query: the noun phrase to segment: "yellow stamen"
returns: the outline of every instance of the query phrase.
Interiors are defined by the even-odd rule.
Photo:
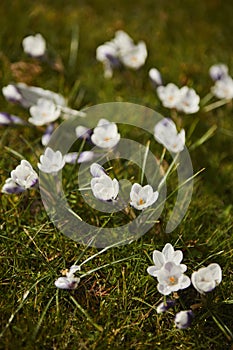
[[[109,140],[110,142],[111,138],[107,137],[103,139],[105,140],[104,141],[108,142]]]

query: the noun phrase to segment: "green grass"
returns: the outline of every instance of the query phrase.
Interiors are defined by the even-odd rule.
[[[205,143],[190,152],[195,172],[206,168],[196,179],[191,204],[183,221],[171,234],[165,234],[165,226],[174,204],[174,197],[167,202],[159,223],[144,236],[129,245],[110,249],[84,265],[83,273],[125,258],[129,259],[103,268],[83,278],[75,291],[56,290],[54,283],[61,270],[71,266],[83,252],[82,261],[96,253],[98,249],[85,247],[71,240],[58,231],[50,221],[41,201],[39,192],[33,191],[17,196],[2,195],[0,231],[1,243],[1,323],[2,335],[0,342],[2,349],[142,349],[230,349],[232,340],[226,329],[232,327],[232,255],[233,142],[232,115],[232,103],[207,113],[201,111],[195,116],[182,116],[181,122],[188,133],[196,121],[198,125],[188,140],[188,146],[194,144],[213,125],[217,126],[215,134]],[[203,2],[174,0],[170,1],[139,1],[135,4],[121,0],[116,2],[97,1],[43,1],[37,4],[26,0],[10,2],[2,1],[0,7],[1,24],[0,43],[0,71],[1,87],[13,81],[22,81],[60,92],[70,99],[71,107],[80,108],[106,102],[120,101],[137,103],[154,109],[168,117],[170,111],[162,107],[148,79],[148,70],[155,65],[160,70],[166,83],[171,81],[180,86],[186,84],[193,86],[202,98],[208,93],[212,83],[208,75],[208,69],[212,64],[220,62],[228,64],[232,76],[233,72],[232,51],[232,1],[208,0]],[[176,329],[173,324],[174,309],[163,315],[156,314],[156,307],[162,299],[156,288],[156,280],[147,274],[146,269],[152,263],[151,258],[154,249],[161,250],[167,241],[184,252],[184,263],[188,265],[188,275],[199,267],[214,262],[219,263],[223,270],[223,281],[209,296],[208,306],[196,310],[192,327],[183,331]],[[137,72],[127,70],[115,71],[112,80],[104,79],[101,65],[95,60],[95,48],[112,37],[117,29],[123,29],[137,41],[145,40],[149,53],[145,66]],[[0,166],[1,186],[20,160],[11,150],[16,151],[32,163],[35,169],[39,155],[44,151],[40,144],[41,130],[35,128],[13,127],[0,127]],[[52,69],[45,64],[41,64],[38,75],[38,62],[25,56],[21,47],[22,37],[40,31],[49,44],[60,56],[65,68],[63,72]],[[191,287],[180,292],[176,311],[200,302],[198,294]],[[20,116],[26,120],[28,112],[8,103],[0,96],[1,109]],[[97,217],[94,211],[89,213],[70,196],[69,200],[81,217],[96,221]],[[72,33],[79,32],[79,49],[76,62],[69,55]],[[26,67],[24,73],[12,72],[11,64],[19,61],[33,63],[35,70]],[[128,170],[124,168],[118,175],[124,177]],[[156,152],[162,152],[161,146]],[[175,187],[175,181],[169,185]],[[211,316],[211,311],[217,319]]]

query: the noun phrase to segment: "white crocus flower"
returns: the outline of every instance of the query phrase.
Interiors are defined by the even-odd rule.
[[[142,187],[140,184],[136,183],[132,186],[130,193],[130,205],[134,207],[135,209],[142,210],[150,206],[154,203],[155,203],[158,198],[159,194],[158,191],[153,192],[153,188],[149,185]]]
[[[178,134],[175,123],[169,118],[164,118],[158,122],[155,126],[154,131],[154,136],[157,142],[161,143],[167,150],[172,152],[177,153],[181,152],[184,148],[185,144],[185,132],[183,128]]]
[[[77,137],[77,138],[81,138],[86,139],[90,137],[91,130],[88,128],[84,126],[80,125],[75,128],[75,133]]]
[[[157,87],[161,85],[162,85],[162,79],[161,74],[158,69],[154,68],[151,68],[148,73],[151,80],[153,84]]]
[[[215,81],[220,80],[228,76],[228,69],[227,65],[220,63],[221,64],[216,64],[211,66],[209,70],[209,74],[212,80]]]
[[[102,175],[106,175],[106,173],[103,167],[97,163],[93,163],[90,167],[90,172],[93,177],[100,177]]]
[[[181,267],[181,271],[184,272],[187,270],[187,266],[185,264],[181,264],[181,262],[183,258],[183,254],[181,250],[177,250],[175,251],[173,247],[170,243],[167,243],[162,250],[162,252],[155,250],[153,252],[153,259],[154,265],[147,268],[147,272],[152,276],[157,277],[157,275],[158,271],[162,269],[166,262],[172,262]]]
[[[32,35],[25,37],[22,42],[22,45],[25,53],[33,57],[40,57],[44,55],[46,51],[46,42],[42,35],[38,33],[39,34],[33,35],[35,36]]]
[[[96,198],[100,200],[107,201],[116,199],[117,196],[119,192],[119,185],[118,181],[114,177],[113,181],[108,175],[104,174],[100,176],[92,178],[91,183],[91,187],[93,194]]]
[[[22,187],[15,183],[15,181],[11,178],[7,178],[1,190],[2,193],[9,194],[17,194],[25,191],[25,188]]]
[[[40,98],[37,103],[37,105],[35,105],[31,106],[29,110],[31,115],[31,117],[28,121],[33,124],[39,126],[47,124],[57,120],[60,115],[60,109],[56,107],[56,105],[50,100],[44,98]]]
[[[97,47],[96,52],[96,59],[100,62],[102,62],[104,69],[104,77],[107,78],[111,78],[113,74],[113,69],[114,67],[119,65],[119,61],[118,56],[117,49],[116,45],[112,42],[106,42],[106,43]]]
[[[117,126],[116,124],[105,119],[100,119],[97,125],[98,126],[94,128],[93,133],[91,137],[92,142],[97,146],[101,148],[113,148],[118,143],[120,139],[120,135],[118,132]]]
[[[60,289],[68,289],[72,290],[76,288],[80,281],[80,278],[76,277],[75,276],[74,274],[75,272],[80,270],[80,267],[75,265],[71,266],[70,270],[66,272],[66,276],[62,277],[59,277],[55,282],[55,286]]]
[[[167,261],[164,265],[157,273],[157,277],[159,284],[158,282],[157,288],[160,293],[164,295],[169,295],[170,293],[178,291],[178,290],[188,288],[191,282],[189,277],[183,274],[183,270],[181,266],[176,264],[171,261]]]
[[[203,267],[199,269],[199,270],[192,273],[191,280],[194,287],[199,293],[204,294],[211,291],[221,282],[222,278],[222,271],[220,266],[216,263],[212,263],[206,267]]]
[[[38,163],[38,167],[42,172],[55,174],[63,168],[65,164],[65,160],[60,151],[54,151],[49,147],[47,147],[44,154],[40,156],[40,163]]]
[[[126,67],[134,69],[138,69],[144,64],[147,57],[147,51],[146,44],[142,41],[140,41],[136,46],[134,43],[131,37],[125,32],[121,30],[115,33],[115,37],[112,42],[115,44],[117,49],[119,58],[122,64]]]
[[[16,102],[20,102],[22,98],[22,96],[15,85],[11,84],[8,85],[2,88],[2,91],[3,95],[7,101]]]
[[[117,48],[117,49],[120,53],[122,55],[130,51],[134,46],[133,40],[127,33],[122,30],[117,30],[119,31],[116,31],[114,39],[111,41]]]
[[[15,169],[11,171],[11,177],[14,182],[21,187],[25,189],[27,189],[33,187],[38,181],[38,176],[37,174],[32,167],[30,163],[26,160],[22,160],[20,164]]]
[[[115,57],[117,57],[117,49],[116,45],[112,42],[109,41],[104,44],[100,45],[96,50],[96,56],[97,60],[103,63],[106,59],[108,60],[110,56]]]
[[[144,64],[147,57],[147,51],[146,44],[141,40],[136,46],[132,39],[128,34],[121,30],[120,30],[115,33],[115,37],[111,40],[97,47],[96,54],[96,59],[103,63],[104,69],[104,75],[107,79],[112,77],[114,67],[119,67],[121,63],[126,67],[133,69],[138,69]]]
[[[147,57],[147,49],[145,43],[142,41],[137,44],[127,52],[124,53],[120,55],[120,59],[123,64],[125,67],[137,70],[138,69],[145,64],[145,61]]]
[[[160,86],[157,88],[157,92],[158,96],[162,103],[164,107],[171,108],[176,108],[178,103],[180,102],[180,89],[175,84],[171,83],[167,84],[169,85],[164,86]]]
[[[233,97],[233,80],[230,76],[226,76],[220,80],[217,80],[211,90],[214,95],[215,96],[220,99],[232,99]]]
[[[192,320],[194,316],[192,310],[184,310],[186,311],[181,311],[176,314],[175,317],[174,321],[177,328],[180,329],[185,329],[189,327],[190,327]]]
[[[183,86],[180,90],[180,100],[176,107],[177,109],[178,110],[188,114],[196,113],[199,109],[199,105],[200,99],[199,95],[195,92],[195,90],[186,86]]]

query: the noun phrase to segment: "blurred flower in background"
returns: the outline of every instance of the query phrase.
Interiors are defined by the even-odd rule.
[[[40,98],[37,103],[37,105],[34,105],[30,107],[29,111],[32,117],[28,119],[29,122],[35,125],[39,126],[53,122],[59,118],[61,110],[50,100],[44,98]]]
[[[39,58],[37,57],[41,57],[45,54],[46,50],[46,42],[43,36],[39,33],[37,34],[28,36],[23,39],[22,44],[24,52],[32,57]]]
[[[145,64],[146,59],[148,55],[146,45],[144,41],[140,41],[136,46],[132,39],[126,32],[120,30],[115,33],[115,37],[111,40],[97,47],[96,52],[96,58],[98,61],[103,63],[104,69],[104,76],[107,78],[111,78],[113,74],[113,69],[122,65],[128,68],[136,70]]]
[[[178,133],[175,123],[169,118],[164,118],[161,120],[155,125],[154,130],[154,136],[157,142],[161,143],[165,148],[172,152],[177,153],[181,152],[184,148],[185,144],[185,130],[183,129]]]

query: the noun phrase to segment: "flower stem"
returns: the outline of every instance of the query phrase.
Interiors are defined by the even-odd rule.
[[[168,169],[166,173],[162,179],[158,186],[158,191],[159,191],[165,182],[172,169],[178,158],[179,154],[179,152],[173,159],[173,160]]]

